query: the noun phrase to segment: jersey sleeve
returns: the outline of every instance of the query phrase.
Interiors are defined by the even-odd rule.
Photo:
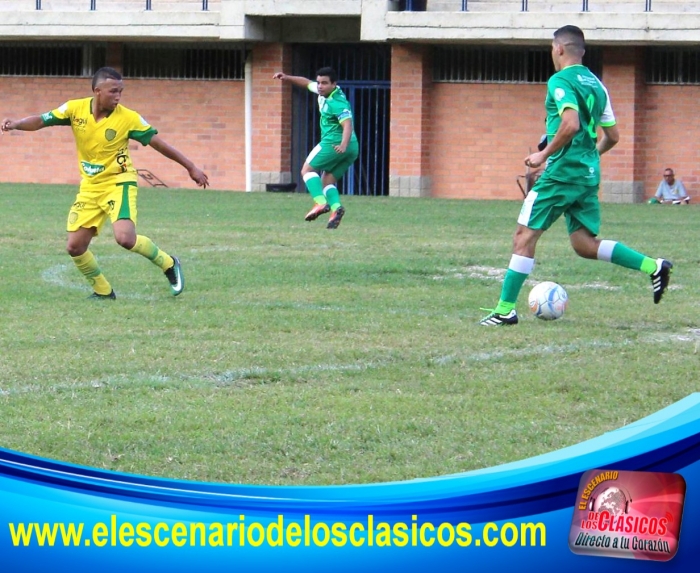
[[[40,116],[45,126],[67,125],[71,125],[72,115],[72,107],[70,101],[63,104],[59,107],[51,111],[45,113]]]
[[[308,91],[309,91],[318,95],[318,83],[316,82],[310,82],[307,86]]]
[[[337,118],[340,124],[347,120],[352,120],[352,113],[350,109],[348,108],[344,108],[337,114]]]
[[[344,121],[353,119],[352,111],[349,106],[346,102],[341,102],[332,100],[328,100],[330,110],[337,119],[339,123],[343,123]]]
[[[145,146],[149,144],[153,136],[159,132],[154,128],[141,116],[134,111],[131,120],[129,130],[128,137],[140,143]]]
[[[575,92],[572,88],[568,81],[555,74],[548,82],[548,90],[549,94],[556,106],[559,115],[561,116],[565,109],[569,108],[579,112],[579,107]]]
[[[600,119],[600,125],[603,127],[611,127],[615,125],[616,121],[612,107],[610,97],[606,87],[601,83],[601,86],[605,93],[606,97],[606,104]]]

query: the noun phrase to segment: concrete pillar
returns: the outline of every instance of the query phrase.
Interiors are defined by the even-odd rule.
[[[265,191],[268,183],[289,183],[293,180],[291,176],[292,104],[292,86],[273,79],[273,74],[279,71],[291,73],[292,57],[291,46],[278,43],[254,45],[252,57],[253,95],[252,112],[252,191]]]
[[[430,94],[432,86],[432,66],[430,58],[430,48],[422,45],[412,45],[394,44],[392,48],[391,74],[392,78],[391,91],[390,196],[431,196],[430,157],[431,125],[430,120]]]
[[[609,92],[620,132],[620,141],[616,147],[602,157],[602,168],[601,199],[606,202],[625,203],[635,203],[642,202],[645,196],[644,183],[644,100],[646,87],[644,73],[644,49],[640,47],[619,47],[604,50],[603,81]]]

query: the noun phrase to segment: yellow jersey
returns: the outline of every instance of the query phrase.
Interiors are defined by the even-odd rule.
[[[118,104],[110,115],[96,122],[92,112],[92,97],[70,100],[59,107],[41,116],[45,126],[70,125],[75,138],[82,181],[81,188],[102,185],[106,183],[117,184],[126,181],[136,181],[137,174],[130,157],[128,140],[133,139],[146,146],[157,132],[151,125],[136,112]]]

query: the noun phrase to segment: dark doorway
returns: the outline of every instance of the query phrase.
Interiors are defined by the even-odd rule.
[[[389,181],[390,63],[391,59],[390,46],[383,44],[301,44],[294,46],[292,74],[315,80],[316,69],[330,65],[338,74],[338,84],[347,96],[353,109],[355,131],[360,147],[360,157],[339,183],[338,188],[343,195],[389,195]],[[293,90],[292,179],[299,183],[298,190],[305,189],[299,173],[307,155],[318,142],[320,136],[317,98],[316,94],[301,90]]]

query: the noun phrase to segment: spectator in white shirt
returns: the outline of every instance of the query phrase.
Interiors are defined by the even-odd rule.
[[[682,182],[675,179],[674,172],[672,168],[665,168],[663,176],[664,178],[659,185],[655,196],[659,203],[669,203],[678,205],[683,204],[689,204],[690,199]]]

